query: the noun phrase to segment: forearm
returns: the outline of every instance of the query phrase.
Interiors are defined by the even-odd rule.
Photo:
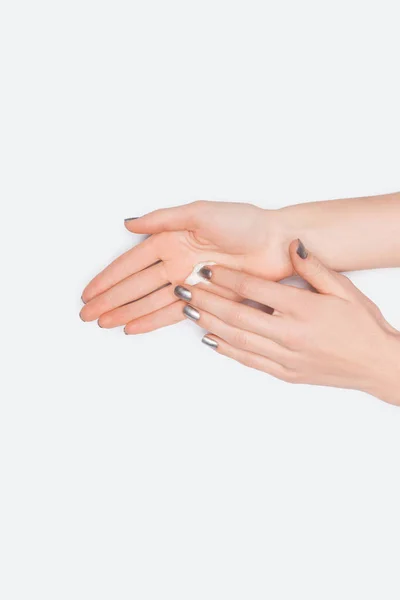
[[[400,192],[380,196],[337,200],[302,204],[286,207],[278,211],[280,220],[289,239],[300,237],[312,252],[316,253],[328,266],[337,271],[347,271],[371,268],[400,267]]]

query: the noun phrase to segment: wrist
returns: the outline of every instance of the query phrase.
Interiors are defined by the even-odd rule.
[[[277,210],[280,225],[286,236],[291,241],[298,237],[307,239],[308,247],[312,244],[316,245],[315,251],[319,250],[321,231],[326,228],[329,215],[327,210],[324,220],[321,218],[322,214],[319,210],[316,210],[317,203],[301,203],[287,206]]]
[[[372,377],[371,382],[364,391],[384,401],[394,405],[400,406],[400,333],[387,332],[386,337],[386,343],[379,347],[379,361],[377,360],[370,370]]]
[[[296,236],[291,227],[286,216],[282,209],[260,209],[259,218],[263,235],[259,245],[260,251],[254,256],[259,273],[254,271],[253,274],[267,277],[272,280],[278,281],[294,274],[293,266],[288,251],[290,243]],[[266,272],[266,265],[268,265],[268,272]]]

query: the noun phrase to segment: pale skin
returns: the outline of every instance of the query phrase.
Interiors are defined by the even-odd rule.
[[[378,309],[353,286],[349,280],[334,271],[400,266],[400,193],[383,196],[297,205],[274,211],[261,209],[251,205],[201,201],[180,207],[159,210],[135,220],[126,220],[126,226],[131,232],[153,234],[149,238],[120,257],[94,278],[84,290],[82,298],[85,303],[80,316],[85,321],[98,320],[100,326],[106,328],[124,325],[126,334],[144,333],[184,319],[183,304],[174,294],[175,286],[183,281],[196,263],[211,261],[228,268],[212,267],[211,285],[200,285],[193,289],[194,302],[199,297],[223,305],[232,315],[234,305],[241,321],[241,311],[253,310],[259,318],[282,326],[280,336],[290,322],[294,338],[284,343],[268,335],[239,327],[236,337],[245,341],[246,350],[232,344],[219,333],[206,326],[204,318],[218,317],[208,305],[198,322],[218,337],[218,351],[256,368],[268,361],[269,369],[261,369],[285,380],[361,389],[390,402],[400,403],[396,386],[399,380],[400,348],[399,334],[383,318]],[[258,300],[276,309],[272,316],[240,304],[243,297],[251,298],[246,287],[221,278],[224,271],[236,277],[245,272],[247,284],[253,279],[277,290],[285,297],[280,309],[266,294]],[[297,272],[318,290],[319,294],[273,283]],[[289,243],[298,236],[305,242],[310,253],[306,259],[300,259]],[[315,286],[306,265],[311,265],[329,284],[327,288]],[[268,346],[285,353],[280,361],[266,355]],[[259,352],[255,352],[246,336],[256,336]],[[294,348],[299,337],[311,343],[306,347]],[[241,352],[246,352],[254,359],[251,365],[247,356],[243,362]],[[219,320],[229,326],[222,312]],[[314,310],[306,310],[310,302]],[[347,356],[351,348],[354,356]]]
[[[247,298],[275,309],[272,315],[257,309],[184,284],[176,289],[177,296],[182,298],[182,288],[191,294],[189,306],[197,310],[186,310],[186,315],[201,327],[209,331],[204,341],[214,340],[216,351],[250,367],[258,369],[287,382],[313,384],[355,389],[367,392],[389,402],[400,405],[400,335],[384,318],[378,308],[354,286],[348,278],[327,268],[310,252],[304,259],[296,252],[300,242],[294,239],[289,250],[294,270],[316,290],[315,292],[283,285],[219,266],[212,266],[206,269],[207,276],[217,284]]]

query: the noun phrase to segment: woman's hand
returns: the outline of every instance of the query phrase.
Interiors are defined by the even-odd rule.
[[[186,277],[198,262],[214,262],[273,280],[278,280],[292,274],[292,266],[287,251],[288,241],[278,219],[278,211],[269,211],[247,204],[199,201],[176,208],[158,210],[137,219],[126,219],[126,226],[132,233],[153,234],[143,242],[122,255],[91,281],[85,289],[82,296],[85,305],[80,313],[84,322],[99,319],[99,325],[106,328],[119,326],[135,321],[136,331],[146,332],[184,319],[170,283],[175,284]],[[238,298],[214,283],[206,288],[212,292],[233,298]]]
[[[126,225],[130,232],[153,235],[121,256],[92,280],[83,292],[82,298],[86,305],[81,312],[81,318],[86,321],[99,320],[99,326],[108,328],[135,322],[135,331],[143,333],[179,321],[183,318],[170,285],[183,280],[198,262],[212,262],[276,281],[291,275],[294,270],[287,251],[290,241],[296,236],[305,237],[311,250],[317,253],[328,266],[336,271],[395,266],[400,266],[400,193],[382,196],[301,204],[275,210],[265,210],[252,205],[202,201],[170,209],[162,209],[139,218],[126,220]],[[206,288],[216,294],[225,296],[230,293],[213,283]]]
[[[394,404],[400,404],[400,334],[387,323],[378,308],[355,287],[346,277],[327,268],[298,241],[293,241],[289,250],[294,270],[313,286],[319,293],[282,285],[218,266],[204,268],[204,275],[215,283],[244,297],[274,308],[273,314],[267,314],[249,306],[218,297],[205,291],[187,286],[177,286],[174,291],[178,297],[191,303],[183,308],[184,314],[211,333],[203,338],[204,342],[221,353],[249,366],[266,372],[287,382],[315,384],[362,390]]]

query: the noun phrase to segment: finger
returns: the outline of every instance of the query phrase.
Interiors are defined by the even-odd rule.
[[[212,314],[202,311],[192,312],[192,305],[187,305],[183,309],[184,314],[190,318],[199,326],[222,339],[233,347],[266,357],[282,365],[289,366],[294,353],[290,350],[275,342],[274,341],[251,332],[231,326]]]
[[[214,335],[207,334],[202,340],[204,344],[212,348],[217,352],[234,360],[248,367],[256,369],[267,373],[272,376],[285,381],[294,381],[294,372],[293,372],[272,360],[262,356],[235,347]]]
[[[83,291],[82,298],[83,302],[86,303],[107,290],[117,283],[129,276],[140,271],[153,264],[158,260],[156,238],[150,237],[120,256],[109,265],[90,282]]]
[[[285,330],[287,326],[283,317],[268,314],[252,307],[220,297],[197,288],[197,287],[183,286],[176,286],[174,292],[177,297],[189,303],[201,312],[205,311],[217,317],[226,323],[240,329],[245,330],[272,339],[281,344],[285,338]]]
[[[351,298],[351,292],[354,287],[350,280],[341,274],[334,271],[325,266],[316,256],[307,250],[302,241],[298,239],[291,242],[289,249],[290,256],[295,272],[299,275],[314,287],[319,293],[334,295],[346,299]]]
[[[163,327],[178,323],[186,318],[183,313],[183,303],[175,300],[175,303],[128,323],[125,327],[125,333],[129,335],[146,333]]]
[[[241,271],[237,271],[220,266],[205,267],[199,272],[202,276],[210,280],[215,284],[231,290],[243,298],[249,299],[269,306],[281,312],[285,312],[289,313],[294,311],[298,302],[307,291],[263,279],[259,277],[253,276]]]
[[[213,293],[221,297],[229,299],[233,301],[239,302],[243,301],[243,298],[233,291],[213,283],[200,283],[195,287],[198,289]]]
[[[123,280],[115,285],[86,304],[82,309],[80,315],[83,321],[92,321],[99,318],[102,314],[110,311],[127,303],[143,297],[160,288],[168,282],[165,271],[164,264],[161,262],[150,267]]]
[[[103,328],[111,328],[124,325],[129,322],[161,309],[171,304],[176,302],[176,297],[173,292],[173,286],[167,284],[167,287],[157,290],[142,298],[131,302],[101,315],[98,322],[99,326]]]
[[[136,300],[105,313],[101,315],[98,322],[100,327],[105,328],[109,328],[118,327],[136,319],[161,309],[170,304],[174,303],[177,299],[174,293],[174,286],[168,284],[165,288],[159,289],[140,299]],[[212,284],[199,284],[199,287],[204,287],[207,291],[235,300],[241,300],[239,296],[228,290]]]
[[[125,225],[129,231],[137,233],[155,233],[167,231],[175,231],[193,229],[197,227],[200,216],[205,203],[199,201],[181,206],[156,210],[141,217],[129,219],[125,219]]]

